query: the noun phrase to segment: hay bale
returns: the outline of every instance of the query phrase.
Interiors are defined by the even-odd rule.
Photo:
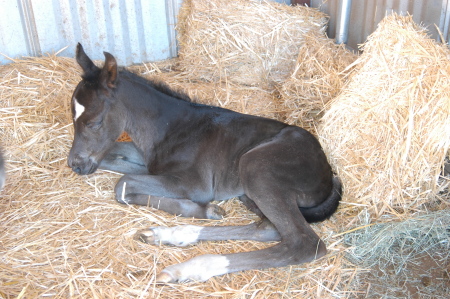
[[[180,10],[177,27],[178,33],[180,65],[182,69],[196,78],[214,82],[227,80],[239,84],[268,86],[275,82],[283,82],[292,71],[300,47],[304,42],[304,34],[310,32],[324,32],[327,20],[324,14],[315,9],[301,6],[290,6],[264,1],[242,0],[231,1],[209,0],[189,0],[184,2]]]
[[[357,61],[357,67],[350,80],[339,96],[333,100],[323,118],[323,123],[319,129],[320,138],[333,165],[344,183],[346,193],[354,204],[371,209],[375,218],[386,212],[396,215],[425,208],[421,204],[436,200],[437,195],[449,181],[438,182],[450,144],[450,52],[446,45],[439,44],[427,36],[426,30],[414,23],[411,16],[399,16],[395,14],[385,18],[363,46],[364,52]]]
[[[296,65],[293,72],[288,80],[282,84],[280,91],[282,98],[283,105],[287,113],[285,121],[302,127],[313,129],[315,128],[326,104],[332,99],[337,96],[352,70],[351,65],[356,59],[357,55],[346,48],[344,44],[337,44],[331,39],[327,38],[324,34],[316,33],[309,33],[304,36],[304,43],[299,50]]]
[[[174,82],[172,75],[164,76],[159,75],[157,79],[162,79],[172,87],[188,94],[194,101],[205,104],[218,106],[224,108],[233,110],[242,113],[249,114],[276,119],[280,119],[279,112],[279,100],[276,93],[255,87],[243,86],[230,83],[216,83],[194,82],[190,80],[181,80],[178,77]]]

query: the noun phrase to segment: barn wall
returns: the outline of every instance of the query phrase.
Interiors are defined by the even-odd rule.
[[[62,56],[73,57],[76,43],[81,42],[86,50],[93,59],[102,59],[104,50],[115,54],[120,65],[127,65],[144,62],[161,60],[177,56],[176,33],[174,27],[179,8],[183,0],[10,0],[0,0],[0,53],[12,58],[17,58],[23,56],[38,56],[44,53],[60,52]],[[0,64],[10,63],[9,59],[0,54]],[[291,0],[273,0],[282,3],[290,4]]]
[[[31,56],[38,56],[44,53],[61,51],[61,55],[73,57],[76,43],[80,41],[93,59],[101,59],[103,50],[114,53],[120,64],[127,65],[144,61],[155,61],[176,56],[176,44],[174,27],[178,10],[182,0],[101,0],[0,0],[0,52],[10,57]],[[0,54],[0,63],[6,63],[10,61]]]
[[[348,34],[348,46],[356,50],[359,44],[364,43],[368,35],[376,29],[378,23],[383,19],[385,15],[394,12],[404,15],[408,13],[413,16],[414,21],[419,24],[425,25],[434,39],[441,40],[437,28],[439,28],[443,34],[446,41],[448,41],[449,35],[450,7],[450,0],[429,0],[425,1],[407,0],[352,0],[350,22]],[[343,0],[311,0],[311,6],[316,7],[330,16],[329,28],[327,32],[330,38],[336,38],[337,26],[340,15],[340,2]]]
[[[38,56],[48,52],[60,52],[64,56],[73,57],[76,43],[80,41],[93,59],[102,59],[104,50],[114,53],[121,65],[160,60],[175,57],[177,53],[175,30],[176,16],[182,0],[15,0],[0,0],[0,53],[13,58],[24,56]],[[388,13],[394,11],[401,14],[411,13],[415,21],[427,26],[433,37],[440,40],[436,25],[441,31],[448,42],[450,15],[450,0],[430,0],[426,1],[404,0],[352,0],[348,41],[348,45],[354,49],[364,42],[369,34],[374,31],[379,21]],[[319,8],[330,16],[328,34],[331,39],[335,37],[340,14],[339,3],[343,0],[310,0],[311,6]],[[0,54],[0,65],[11,61]],[[282,3],[290,4],[292,0],[273,0]]]

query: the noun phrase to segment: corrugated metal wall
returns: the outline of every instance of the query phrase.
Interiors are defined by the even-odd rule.
[[[120,65],[128,65],[136,63],[161,60],[177,56],[176,33],[174,27],[176,23],[176,16],[183,0],[0,0],[0,53],[13,58],[24,56],[38,56],[44,53],[59,52],[62,48],[61,55],[73,57],[76,43],[81,42],[86,50],[93,59],[103,59],[102,51],[108,51],[114,54]],[[0,65],[11,61],[0,54]],[[290,4],[290,0],[273,0],[282,3]]]
[[[113,52],[121,65],[160,60],[175,57],[177,52],[175,30],[176,16],[182,0],[0,0],[0,52],[13,58],[23,56],[36,56],[49,52],[61,51],[61,55],[73,57],[76,43],[82,42],[87,52],[95,59],[103,59],[102,50]],[[407,0],[352,0],[348,41],[348,45],[354,49],[364,42],[369,34],[375,30],[378,23],[386,14],[394,11],[401,14],[410,13],[416,22],[426,25],[433,36],[439,40],[438,32],[434,24],[440,28],[447,41],[449,36],[450,8],[450,0],[429,0],[425,1]],[[339,16],[339,3],[343,0],[311,0],[311,7],[318,7],[330,16],[328,33],[331,38],[335,37]],[[0,54],[0,63],[6,63],[10,61]],[[274,1],[289,4],[291,0],[272,0]]]
[[[76,43],[80,41],[93,59],[103,59],[102,50],[109,51],[115,55],[121,65],[128,65],[145,61],[156,61],[176,56],[176,43],[174,26],[176,22],[176,16],[182,0],[35,0],[0,0],[0,52],[10,57],[31,56],[37,56],[49,52],[55,52],[67,47],[60,55],[73,57]],[[7,59],[0,54],[0,63],[8,63]]]
[[[408,13],[413,16],[414,22],[425,25],[434,39],[441,40],[436,27],[440,29],[443,34],[446,41],[448,41],[449,35],[450,7],[450,0],[429,0],[425,1],[409,0],[352,0],[349,30],[348,33],[348,46],[356,50],[359,44],[364,43],[368,35],[375,30],[379,21],[383,19],[385,15],[394,12],[404,15]],[[311,6],[319,8],[330,16],[328,34],[330,38],[335,38],[336,34],[337,26],[340,15],[340,4],[341,0],[311,0]]]

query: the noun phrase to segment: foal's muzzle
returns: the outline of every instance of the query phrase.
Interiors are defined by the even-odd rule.
[[[85,158],[78,155],[69,155],[68,162],[69,167],[71,167],[74,172],[80,175],[85,175],[93,173],[97,170],[99,164],[93,159],[91,157],[87,157]]]

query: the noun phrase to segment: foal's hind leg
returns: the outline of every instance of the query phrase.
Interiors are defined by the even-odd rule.
[[[210,254],[198,256],[183,263],[172,265],[162,270],[156,278],[157,282],[165,283],[189,280],[204,281],[214,276],[244,270],[278,267],[308,262],[326,255],[326,248],[324,244],[305,220],[298,207],[294,195],[269,182],[261,182],[257,174],[254,183],[261,185],[253,192],[255,186],[249,186],[249,197],[256,198],[255,202],[267,218],[260,224],[252,224],[244,226],[226,227],[213,227],[181,226],[173,228],[159,228],[146,230],[138,232],[135,238],[143,242],[152,244],[165,243],[180,246],[184,246],[202,240],[219,240],[236,239],[262,241],[281,241],[272,247],[256,251],[221,255]]]
[[[255,228],[255,224],[241,227],[194,227],[190,226],[176,228],[181,230],[173,235],[174,230],[166,231],[140,231],[136,237],[139,241],[157,243],[158,239],[163,243],[168,240],[174,245],[183,246],[201,240],[247,239],[261,241],[276,241],[281,240],[278,244],[265,249],[249,252],[219,255],[201,255],[185,262],[167,267],[156,277],[156,281],[161,283],[178,282],[189,280],[204,281],[214,276],[244,270],[278,267],[309,262],[326,254],[326,249],[324,244],[311,228],[300,212],[294,199],[291,205],[279,205],[275,203],[261,210],[270,214],[269,220],[274,215],[268,209],[285,213],[282,217],[275,219],[274,224],[277,229],[271,226],[260,229]],[[176,239],[177,235],[182,236],[182,239]],[[298,213],[289,213],[289,209]]]
[[[135,235],[135,239],[145,243],[154,244],[168,244],[178,246],[185,246],[203,240],[250,240],[267,242],[268,241],[280,241],[280,235],[273,225],[266,219],[259,222],[243,226],[223,226],[203,227],[190,225],[186,225],[173,227],[159,227],[147,229],[140,231]],[[189,280],[203,281],[208,279],[213,276],[224,274],[243,269],[231,270],[228,268],[230,262],[229,255],[214,255],[211,254],[198,256],[186,262],[170,266],[164,269],[156,278],[156,282],[164,283]]]
[[[184,225],[172,227],[154,227],[138,231],[135,236],[136,240],[149,244],[167,244],[177,246],[184,246],[196,243],[200,241],[240,240],[249,240],[265,242],[272,241],[280,241],[281,237],[276,229],[262,213],[253,201],[244,194],[238,198],[250,210],[255,213],[262,219],[258,222],[242,226],[213,226],[205,227],[190,225]]]
[[[240,161],[240,174],[245,193],[274,226],[279,234],[281,242],[271,247],[257,251],[220,255],[206,255],[198,256],[183,263],[170,266],[164,269],[157,278],[160,282],[170,282],[188,280],[205,280],[213,276],[243,270],[279,267],[308,262],[325,255],[327,251],[323,242],[306,221],[299,209],[297,200],[304,195],[311,202],[319,203],[325,199],[319,198],[321,193],[322,180],[328,180],[331,174],[325,158],[317,142],[310,142],[312,137],[298,130],[287,128],[269,142],[262,144],[243,155]],[[303,186],[300,191],[297,186]]]

